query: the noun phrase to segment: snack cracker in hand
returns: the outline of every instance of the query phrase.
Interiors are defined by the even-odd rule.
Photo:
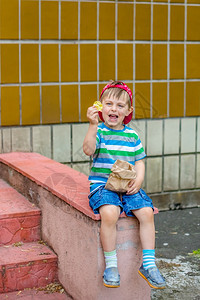
[[[102,111],[103,106],[101,102],[100,101],[96,101],[92,104],[95,106],[98,111]]]

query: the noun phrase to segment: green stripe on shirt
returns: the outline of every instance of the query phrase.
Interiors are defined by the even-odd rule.
[[[110,174],[111,173],[111,169],[107,168],[100,168],[92,167],[91,170],[93,172],[103,173]]]

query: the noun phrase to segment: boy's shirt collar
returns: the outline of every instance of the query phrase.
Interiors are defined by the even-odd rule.
[[[126,125],[122,125],[125,127],[123,129],[119,130],[113,129],[107,126],[106,126],[103,122],[101,127],[103,127],[111,131],[118,132],[122,132],[126,129]]]

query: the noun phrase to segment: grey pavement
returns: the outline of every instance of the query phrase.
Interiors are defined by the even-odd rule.
[[[200,208],[196,208],[159,212],[159,214],[155,215],[156,237],[156,262],[167,283],[167,288],[164,290],[152,290],[151,295],[151,299],[164,300],[172,299],[179,300],[200,300],[200,257],[189,254],[195,250],[200,249]]]

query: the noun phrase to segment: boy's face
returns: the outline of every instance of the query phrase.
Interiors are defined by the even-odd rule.
[[[123,123],[124,118],[130,114],[132,112],[133,108],[131,106],[130,109],[126,99],[122,98],[122,97],[118,99],[112,96],[109,97],[107,97],[103,98],[102,102],[103,106],[102,111],[102,115],[106,126],[112,129],[118,130],[122,130],[124,128]]]

